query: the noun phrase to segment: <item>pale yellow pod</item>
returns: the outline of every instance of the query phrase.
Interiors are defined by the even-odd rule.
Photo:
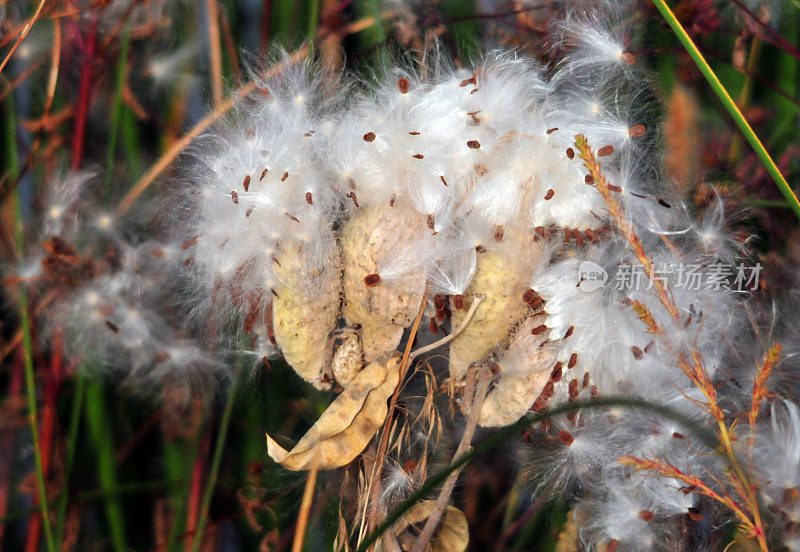
[[[405,329],[412,324],[420,307],[425,287],[425,273],[408,273],[396,281],[380,277],[379,262],[382,256],[398,248],[402,240],[411,243],[421,235],[424,223],[418,213],[398,201],[393,207],[388,203],[361,207],[341,226],[340,239],[342,250],[344,300],[343,315],[348,325],[360,324],[361,330],[364,360],[368,363],[384,354],[393,352],[398,345]]]
[[[499,355],[498,364],[500,371],[499,379],[484,399],[478,421],[482,427],[498,427],[510,425],[518,420],[527,413],[550,379],[556,360],[555,354],[550,348],[540,346],[546,338],[542,334],[535,336],[530,331],[545,321],[544,315],[530,315],[516,328],[510,340],[509,347]]]
[[[320,389],[330,388],[332,378],[328,375],[331,353],[329,335],[336,328],[341,297],[341,271],[336,261],[321,262],[317,252],[307,250],[302,243],[283,244],[276,254],[276,275],[280,283],[275,289],[272,310],[275,339],[287,363],[304,379]],[[331,247],[335,252],[335,241],[331,235]]]
[[[530,308],[523,300],[524,293],[528,290],[531,268],[543,249],[542,241],[534,242],[533,237],[521,231],[506,230],[503,240],[497,247],[478,254],[476,269],[472,281],[463,295],[463,308],[452,310],[452,328],[459,328],[464,320],[475,295],[480,295],[484,297],[467,326],[450,344],[450,373],[454,382],[463,379],[470,364],[481,360],[494,351],[503,348],[508,342],[510,331],[530,313]]]

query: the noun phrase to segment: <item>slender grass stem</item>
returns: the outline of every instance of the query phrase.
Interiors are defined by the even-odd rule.
[[[114,163],[118,138],[122,105],[122,97],[126,78],[128,53],[130,40],[130,21],[126,26],[122,38],[116,70],[114,97],[112,106],[108,149],[106,154],[105,191],[109,193],[110,184],[113,176]]]
[[[202,541],[203,532],[208,519],[208,512],[218,478],[221,461],[226,439],[232,416],[233,409],[238,387],[238,381],[241,376],[240,372],[237,372],[230,390],[229,390],[221,419],[216,441],[214,447],[214,451],[211,465],[208,476],[208,480],[205,488],[196,531],[191,548],[192,552],[198,552]]]
[[[316,481],[319,470],[319,465],[316,461],[309,471],[305,485],[299,514],[297,520],[292,548],[292,552],[302,552],[305,535],[311,509]]]
[[[79,374],[76,378],[75,388],[73,395],[68,430],[66,455],[63,474],[64,480],[64,486],[57,503],[56,525],[55,536],[59,546],[59,550],[63,549],[62,543],[64,526],[69,498],[69,490],[70,478],[75,458],[79,425],[82,411],[86,388],[86,377]]]
[[[713,90],[728,112],[769,173],[799,219],[800,217],[800,202],[792,189],[783,176],[772,158],[708,63],[684,28],[664,0],[651,0],[662,15],[710,85]]]

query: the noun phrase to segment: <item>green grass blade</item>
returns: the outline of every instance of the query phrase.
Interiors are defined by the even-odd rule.
[[[102,383],[98,382],[90,382],[86,391],[86,418],[89,431],[89,435],[97,457],[97,468],[100,486],[106,497],[104,502],[108,525],[114,549],[118,552],[128,552],[123,510],[118,494],[118,484],[111,424],[107,415],[106,400]]]
[[[771,176],[797,216],[800,218],[800,202],[760,140],[695,44],[664,0],[652,0],[654,4],[678,38],[710,85],[713,90],[728,112]]]
[[[238,386],[239,372],[234,377],[234,381],[229,390],[221,419],[215,444],[211,467],[208,475],[208,479],[203,496],[198,521],[197,528],[192,545],[192,552],[198,552],[201,543],[205,525],[208,519],[208,513],[210,505],[217,482],[223,452],[231,419]]]
[[[62,547],[63,532],[69,498],[69,490],[70,478],[74,464],[76,450],[80,416],[82,410],[86,387],[86,377],[82,375],[77,375],[75,382],[75,389],[73,395],[67,436],[67,447],[64,468],[64,486],[57,503],[56,526],[56,540],[59,544],[59,551]]]
[[[105,183],[105,189],[106,193],[110,193],[110,186],[113,176],[114,163],[117,145],[118,136],[122,104],[122,97],[126,77],[127,61],[130,38],[130,23],[128,23],[123,34],[120,49],[116,70],[115,88],[111,114],[111,120],[109,134],[109,141],[106,160]]]
[[[22,330],[24,354],[25,382],[29,419],[33,445],[37,487],[39,498],[39,504],[48,552],[56,552],[56,548],[49,515],[49,507],[47,502],[43,461],[39,442],[38,415],[32,346],[31,321],[27,294],[23,287],[19,293],[20,322]],[[19,178],[20,171],[16,145],[16,120],[14,114],[13,94],[9,94],[6,101],[6,161],[8,168],[9,180],[14,181]],[[20,257],[24,255],[25,248],[23,226],[18,186],[17,194],[13,196],[14,205],[13,210],[16,216],[14,232],[17,250]]]

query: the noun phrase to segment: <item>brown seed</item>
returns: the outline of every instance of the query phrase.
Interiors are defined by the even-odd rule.
[[[435,308],[437,311],[442,310],[445,308],[445,301],[444,296],[440,295],[435,295],[434,298],[434,304]]]
[[[116,334],[117,333],[119,333],[119,327],[115,324],[109,320],[105,320],[105,324],[107,327],[109,329]]]
[[[551,128],[546,131],[546,134],[551,134],[556,131],[559,130],[558,127],[553,127],[555,128]]]
[[[571,238],[571,232],[569,228],[566,227],[563,229],[564,233],[564,243],[569,243]]]
[[[578,395],[578,391],[579,383],[577,379],[573,379],[569,382],[568,389],[569,397],[570,399],[574,399]]]
[[[373,287],[377,285],[380,281],[381,279],[379,275],[379,274],[374,273],[368,275],[364,278],[364,282],[367,287]]]
[[[463,295],[457,294],[458,295],[453,295],[452,298],[453,305],[456,310],[460,310],[464,308],[464,306]]]
[[[541,237],[546,237],[547,233],[544,227],[540,226],[537,226],[535,229],[536,234],[537,234]]]
[[[394,205],[396,198],[395,194],[391,194],[393,195],[390,197],[389,203],[390,207],[394,207]],[[356,205],[357,207],[357,204]]]
[[[471,149],[479,149],[480,147],[480,143],[476,140],[470,140],[467,142],[467,146]]]
[[[189,248],[193,246],[198,242],[200,236],[199,234],[195,236],[184,242],[183,241],[182,248],[183,250],[187,250]]]
[[[538,295],[533,289],[528,289],[528,290],[524,292],[522,299],[526,304],[531,304]]]
[[[251,181],[251,177],[250,175],[246,175],[243,181],[243,187],[245,192],[249,192],[249,186]]]
[[[548,381],[543,388],[540,396],[545,399],[549,399],[553,396],[554,392],[554,381]]]
[[[554,367],[551,373],[550,377],[551,381],[555,382],[559,382],[561,380],[563,373],[562,366],[562,362],[557,362]]]
[[[577,363],[577,359],[578,357],[577,353],[572,353],[570,357],[567,365],[568,369],[572,369]]]
[[[590,380],[590,377],[588,372],[585,372],[583,377],[582,384],[582,388],[587,388]]]
[[[376,136],[374,132],[369,132],[363,135],[363,140],[367,142],[372,142],[375,140]]]
[[[409,81],[405,78],[400,78],[398,81],[398,88],[401,93],[404,94],[408,93],[410,86],[410,85]]]
[[[666,208],[671,208],[671,205],[662,199],[659,198],[657,201],[659,204],[660,205]]]
[[[618,549],[620,544],[618,540],[616,539],[610,539],[605,545],[605,552],[617,552]]]
[[[312,192],[308,191],[310,192],[306,192],[305,197],[306,200],[309,205],[313,205],[313,203]]]
[[[433,230],[435,227],[435,220],[433,215],[428,213],[427,218],[427,225],[429,229]]]
[[[260,181],[264,181],[263,180],[267,174],[269,169],[267,168],[265,168],[262,172],[260,176]]]
[[[531,330],[532,335],[539,335],[543,333],[547,330],[547,326],[543,324],[536,327]]]
[[[691,520],[697,522],[701,521],[705,518],[704,517],[696,508],[692,507],[691,507],[687,509],[687,512]]]
[[[446,186],[448,186],[447,182],[444,177],[440,175],[440,179],[442,183]]]
[[[498,225],[496,228],[493,236],[496,242],[499,242],[503,241],[504,237],[504,229],[502,225]]]
[[[566,332],[564,336],[564,339],[566,339],[570,337],[573,334],[574,330],[574,326],[570,326]]]
[[[644,353],[640,347],[634,345],[632,346],[631,347],[631,351],[633,355],[633,357],[637,360],[642,360]]]
[[[254,209],[253,207],[249,207],[246,212],[245,215],[246,218],[250,218],[249,217],[252,213]]]
[[[462,80],[460,84],[460,87],[465,87],[472,84],[472,85],[476,84],[476,78],[473,74],[473,76],[467,79]]]
[[[629,128],[628,132],[629,136],[634,137],[640,137],[644,135],[646,131],[644,125],[639,124]]]
[[[415,154],[411,156],[416,159],[420,159],[420,160],[424,158],[424,155],[422,154]]]
[[[287,212],[284,212],[285,215],[295,222],[299,223],[300,222],[298,218]]]
[[[597,396],[598,394],[598,389],[596,385],[592,385],[590,389],[590,396]]]
[[[558,434],[558,438],[563,444],[568,446],[574,443],[574,439],[570,432],[565,430],[561,430]]]
[[[618,186],[610,184],[607,184],[607,186],[609,190],[617,193],[621,193],[622,192],[622,188]]]
[[[597,155],[600,157],[608,156],[612,154],[614,151],[614,149],[612,145],[607,145],[602,147],[598,150]]]
[[[544,197],[545,200],[551,200],[554,195],[554,190],[549,188],[545,196]]]
[[[684,435],[678,432],[673,432],[672,437],[675,438],[680,439],[684,439],[685,437]]]
[[[281,182],[285,182],[288,179],[289,175],[288,171],[286,172],[284,172],[281,178]]]
[[[570,147],[566,149],[566,154],[569,159],[573,159],[575,156],[574,150]]]
[[[234,204],[238,204],[238,195],[236,191],[232,190],[231,193],[232,201],[233,199]]]
[[[435,318],[431,318],[429,321],[429,326],[431,333],[436,334],[437,334],[439,329],[437,324]]]
[[[420,132],[416,131],[410,131],[408,134],[413,136],[420,135]]]
[[[653,512],[647,510],[643,510],[639,512],[639,516],[643,521],[647,522],[651,521],[654,517],[654,516]]]
[[[402,468],[404,472],[409,473],[413,471],[416,467],[417,466],[417,462],[413,460],[408,460],[403,464]]]
[[[356,207],[358,208],[359,206],[355,192],[349,192],[346,197],[350,197]],[[391,200],[389,205],[393,206],[393,202]]]
[[[635,58],[633,54],[627,52],[623,52],[621,55],[621,59],[625,64],[629,65],[633,65],[635,62]]]
[[[588,184],[592,184],[594,183],[594,179],[592,175],[591,174],[587,174],[585,177],[585,182]]]

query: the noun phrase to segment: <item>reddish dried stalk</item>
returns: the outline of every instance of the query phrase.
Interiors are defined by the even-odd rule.
[[[86,125],[91,102],[92,84],[92,68],[96,48],[98,28],[98,23],[94,22],[91,26],[85,39],[83,64],[81,70],[77,107],[74,124],[71,164],[73,170],[79,170],[82,164],[82,157],[85,139]]]
[[[774,344],[765,356],[762,364],[756,373],[753,387],[751,407],[748,415],[748,419],[751,429],[754,427],[759,413],[761,403],[767,397],[767,381],[781,355],[782,347],[780,344]]]
[[[738,481],[734,481],[734,474],[729,474],[735,485],[740,485],[746,496],[748,509],[753,518],[754,535],[757,539],[763,552],[768,551],[755,488],[749,481],[733,450],[731,430],[725,423],[724,412],[717,402],[716,390],[705,369],[699,352],[693,348],[689,350],[689,360],[681,352],[678,356],[678,365],[691,382],[703,393],[707,403],[700,403],[716,421],[719,440]],[[629,244],[636,258],[642,265],[656,292],[658,299],[676,323],[682,322],[681,314],[672,296],[667,290],[664,282],[653,278],[654,266],[652,259],[646,252],[632,225],[625,216],[621,205],[615,198],[600,165],[585,136],[578,134],[575,138],[575,145],[584,166],[590,173],[592,179],[588,183],[600,193],[612,218],[623,236]],[[659,336],[668,340],[656,323],[650,311],[643,304],[636,302],[634,306],[638,315],[653,333],[659,332]]]

